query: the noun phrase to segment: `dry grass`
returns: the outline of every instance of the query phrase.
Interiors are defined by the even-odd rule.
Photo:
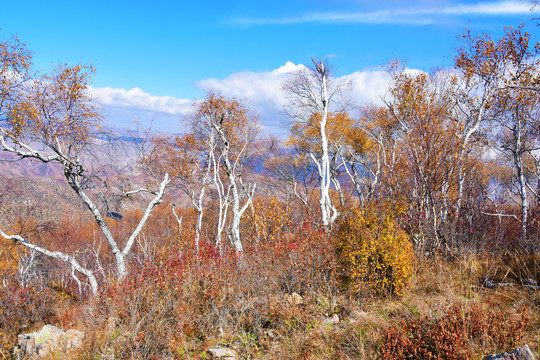
[[[208,349],[218,344],[233,348],[244,359],[378,359],[386,357],[385,351],[393,350],[394,359],[404,359],[411,355],[409,340],[414,339],[413,326],[422,327],[416,349],[423,349],[426,357],[416,354],[415,359],[427,358],[429,351],[446,351],[439,346],[449,337],[456,337],[454,359],[477,359],[486,354],[501,352],[527,343],[536,354],[540,349],[540,291],[522,287],[522,278],[538,279],[540,254],[524,256],[509,253],[496,255],[464,255],[451,261],[441,257],[418,258],[403,295],[374,296],[377,292],[349,287],[343,282],[331,236],[307,226],[291,227],[271,241],[246,241],[246,257],[240,264],[231,252],[220,258],[211,246],[204,246],[197,257],[189,243],[179,240],[179,234],[173,231],[164,234],[163,228],[172,229],[171,224],[158,223],[165,215],[161,214],[148,224],[145,236],[145,249],[133,254],[129,281],[118,285],[109,283],[96,300],[69,297],[75,289],[68,282],[48,290],[46,298],[33,295],[24,298],[24,306],[33,312],[17,312],[18,288],[1,293],[0,304],[9,304],[10,317],[0,317],[2,341],[6,350],[14,343],[23,323],[30,332],[49,322],[64,329],[75,328],[83,330],[87,333],[84,347],[61,358],[84,359],[209,359]],[[496,282],[513,282],[514,286],[488,288],[483,285],[485,276]],[[476,325],[482,326],[484,333],[474,329]],[[501,336],[488,332],[494,328]],[[78,237],[74,228],[70,236]],[[272,222],[267,229],[276,228]],[[396,342],[389,345],[389,338]]]
[[[256,270],[249,263],[243,270],[230,263],[214,264],[208,267],[184,268],[181,276],[170,276],[177,264],[168,268],[145,270],[128,285],[111,288],[97,301],[83,306],[84,310],[71,324],[88,332],[86,347],[71,357],[80,359],[111,358],[154,358],[201,359],[208,358],[208,348],[220,344],[234,348],[243,359],[381,359],[386,348],[389,329],[406,329],[406,325],[422,320],[426,324],[443,323],[448,330],[461,318],[455,314],[472,314],[463,324],[468,333],[459,333],[462,348],[456,348],[455,359],[474,359],[486,354],[504,351],[527,343],[535,353],[539,351],[540,327],[540,293],[519,287],[486,289],[481,282],[487,271],[493,271],[494,259],[470,256],[449,262],[443,259],[425,259],[419,262],[416,272],[410,280],[408,293],[401,297],[374,297],[350,292],[335,283],[333,288],[292,286],[271,286],[264,279],[264,274],[286,278],[287,268]],[[499,339],[490,332],[490,338],[473,336],[473,324],[483,324],[488,331],[492,327],[505,336]],[[302,292],[301,300],[290,296],[290,289]],[[448,336],[434,330],[423,335],[435,337]],[[395,355],[395,359],[406,358]]]

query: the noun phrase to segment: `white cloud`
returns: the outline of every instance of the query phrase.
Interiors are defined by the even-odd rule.
[[[246,100],[246,104],[258,115],[265,130],[273,133],[277,135],[286,135],[286,127],[284,125],[287,120],[282,113],[282,109],[285,101],[281,87],[282,82],[287,78],[288,74],[298,70],[305,69],[305,65],[296,65],[291,62],[286,62],[286,64],[272,71],[253,72],[247,71],[232,74],[224,79],[207,79],[201,80],[195,83],[198,88],[204,91],[218,91],[228,96],[235,97]]]
[[[351,97],[354,103],[359,105],[369,103],[381,104],[381,98],[386,94],[390,79],[388,73],[381,71],[366,71],[364,72],[356,72],[352,74],[344,76],[345,79],[350,80],[352,84]]]
[[[286,101],[281,87],[283,82],[291,72],[307,68],[303,64],[296,65],[292,62],[288,62],[274,71],[252,72],[241,72],[233,74],[224,79],[209,79],[198,81],[195,85],[202,90],[207,91],[213,90],[218,91],[228,96],[234,96],[245,100],[254,113],[258,114],[265,130],[279,136],[287,136],[289,119],[281,112]],[[339,81],[343,80],[352,82],[352,89],[350,95],[352,102],[356,105],[368,103],[380,103],[387,90],[390,79],[387,73],[383,71],[366,71],[362,72],[357,72],[335,79]]]
[[[181,115],[189,112],[191,102],[187,99],[180,99],[170,96],[156,96],[148,93],[139,88],[134,88],[130,90],[122,89],[116,89],[108,87],[100,88],[95,88],[91,87],[89,92],[105,106],[125,107],[175,115]]]
[[[484,2],[471,5],[465,4],[460,4],[443,9],[442,13],[454,15],[501,15],[524,14],[531,12],[531,4],[526,2],[509,0],[511,1],[488,2]]]
[[[150,127],[154,130],[169,132],[181,132],[183,128],[181,122],[181,118],[190,112],[192,101],[188,99],[180,99],[170,96],[157,96],[146,92],[139,88],[134,88],[130,90],[106,87],[100,88],[89,87],[92,96],[103,105],[105,118],[108,126],[123,128],[134,128],[136,122],[144,127]]]
[[[306,69],[304,65],[287,62],[283,66],[271,71],[252,72],[248,71],[234,73],[223,79],[205,79],[194,83],[201,91],[218,91],[229,97],[236,97],[243,100],[253,113],[258,115],[264,131],[282,137],[287,136],[290,119],[285,116],[283,109],[286,102],[282,88],[282,83],[292,73],[296,71]],[[133,120],[137,120],[144,126],[152,125],[153,130],[171,132],[182,132],[181,118],[190,112],[194,99],[179,99],[169,96],[155,96],[137,88],[131,90],[107,88],[91,88],[92,94],[104,105],[106,118],[110,125],[126,128],[133,127]],[[335,79],[339,81],[350,81],[352,88],[349,96],[354,105],[359,105],[367,103],[380,103],[387,90],[390,79],[387,73],[383,71],[359,71]],[[419,71],[409,69],[407,71]]]
[[[233,20],[233,23],[246,26],[259,25],[283,25],[303,23],[338,24],[362,23],[367,24],[381,24],[385,23],[396,24],[421,25],[431,24],[433,20],[429,18],[421,16],[417,13],[394,11],[376,11],[374,12],[331,12],[315,13],[293,17],[279,18],[246,18]],[[417,17],[411,17],[414,13]]]
[[[249,103],[254,104],[264,103],[276,106],[282,105],[284,101],[281,90],[281,84],[287,77],[291,73],[305,68],[305,65],[296,65],[291,62],[286,62],[286,64],[272,71],[254,72],[246,71],[232,74],[224,79],[207,79],[201,80],[195,83],[198,88],[204,91],[214,90],[230,96],[246,99]]]
[[[424,25],[435,23],[440,15],[453,16],[471,15],[482,16],[502,16],[509,15],[526,14],[531,12],[531,6],[530,2],[515,0],[502,0],[504,1],[486,2],[481,2],[474,4],[457,4],[446,7],[442,9],[438,7],[427,7],[412,9],[398,9],[363,12],[346,11],[340,12],[326,12],[306,14],[292,17],[274,18],[248,18],[236,19],[232,21],[233,23],[246,26],[261,25],[281,25],[305,23],[338,24],[340,23],[345,24],[357,23],[370,24],[391,24]]]

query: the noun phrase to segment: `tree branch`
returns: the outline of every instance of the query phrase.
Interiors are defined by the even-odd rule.
[[[122,253],[125,257],[129,252],[133,245],[136,238],[139,234],[155,206],[161,203],[166,187],[170,182],[168,173],[166,173],[163,180],[160,185],[159,190],[155,197],[149,204],[145,212],[138,225],[129,238],[124,249],[123,249]]]
[[[73,257],[59,251],[50,251],[46,249],[31,243],[26,240],[26,239],[19,235],[8,235],[0,229],[0,235],[8,240],[13,240],[18,243],[28,248],[55,259],[59,259],[70,264],[72,267],[74,269],[88,278],[92,291],[93,295],[97,295],[98,287],[97,281],[92,271],[81,266],[77,260]]]

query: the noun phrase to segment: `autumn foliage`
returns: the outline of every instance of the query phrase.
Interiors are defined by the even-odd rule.
[[[391,294],[402,295],[407,286],[407,281],[412,275],[415,257],[410,238],[404,230],[399,226],[399,212],[396,214],[389,210],[389,205],[377,204],[361,209],[352,210],[340,223],[336,234],[335,241],[339,260],[343,270],[343,274],[354,287],[360,289],[365,287],[379,294]]]
[[[434,318],[420,315],[390,326],[383,330],[381,342],[381,355],[386,359],[404,359],[412,357],[416,359],[473,359],[477,357],[472,350],[473,343],[480,340],[485,347],[494,345],[498,348],[510,351],[520,342],[524,332],[530,321],[527,308],[524,306],[517,310],[517,319],[506,319],[493,304],[489,303],[487,308],[474,304],[469,307],[459,303],[453,303],[439,316]]]
[[[264,135],[255,115],[244,100],[214,91],[194,103],[181,135],[152,135],[126,143],[107,135],[102,126],[103,118],[89,91],[93,67],[62,65],[43,77],[32,72],[30,52],[16,38],[0,42],[0,149],[10,154],[7,163],[21,164],[55,176],[45,180],[20,175],[0,190],[0,356],[8,359],[20,333],[33,331],[45,324],[85,329],[84,345],[65,356],[77,359],[209,359],[211,347],[221,346],[236,350],[240,358],[297,359],[471,359],[514,348],[526,342],[537,352],[540,346],[539,266],[540,230],[540,90],[540,45],[532,45],[530,35],[521,28],[507,28],[498,42],[487,35],[464,34],[452,69],[413,72],[398,60],[387,67],[388,91],[380,103],[356,107],[347,83],[333,77],[329,63],[312,59],[314,67],[292,74],[283,86],[289,102],[285,110],[294,120],[287,140]],[[127,158],[120,157],[120,146],[132,147]]]

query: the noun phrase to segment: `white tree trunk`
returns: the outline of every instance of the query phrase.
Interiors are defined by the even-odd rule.
[[[522,147],[521,130],[519,121],[518,119],[516,126],[512,130],[515,142],[513,151],[514,165],[516,169],[518,180],[518,186],[521,203],[521,245],[526,246],[527,236],[528,212],[529,208],[527,194],[527,181],[525,177],[522,153]]]
[[[92,213],[96,222],[101,230],[115,258],[118,279],[123,279],[127,273],[125,259],[114,238],[107,224],[103,218],[98,208],[86,194],[83,189],[76,176],[72,171],[65,171],[65,176],[69,184],[72,188],[83,201],[87,207]]]
[[[169,182],[168,174],[166,174],[155,197],[152,199],[137,226],[128,239],[126,245],[123,250],[120,250],[108,226],[97,207],[85,193],[75,174],[71,171],[65,171],[65,175],[68,182],[71,187],[79,196],[92,213],[96,222],[104,235],[115,258],[118,281],[123,280],[127,275],[126,261],[125,258],[130,251],[137,237],[141,231],[155,206],[161,203],[166,186]]]
[[[332,204],[329,192],[331,183],[330,168],[328,145],[328,138],[326,133],[326,129],[328,114],[328,100],[327,85],[326,70],[321,62],[320,67],[317,68],[322,77],[322,111],[320,124],[321,144],[322,153],[319,167],[319,173],[321,178],[320,183],[320,197],[321,219],[322,225],[326,227],[331,227],[333,223],[339,214],[336,208]]]
[[[218,195],[219,205],[218,216],[218,220],[216,230],[215,241],[215,245],[221,256],[223,248],[222,239],[222,235],[226,222],[227,215],[228,211],[229,202],[228,198],[229,198],[230,187],[226,192],[222,181],[220,175],[220,170],[219,163],[212,149],[211,156],[211,161],[213,169],[213,175],[212,180],[216,188]]]
[[[8,235],[1,230],[0,231],[0,235],[8,240],[12,240],[16,241],[20,244],[30,249],[52,258],[59,259],[71,265],[74,270],[80,273],[85,276],[88,280],[91,288],[92,294],[95,295],[98,293],[98,283],[96,278],[92,271],[80,265],[80,263],[73,257],[58,251],[53,252],[28,242],[26,239],[18,235]]]
[[[194,205],[198,212],[197,221],[195,232],[195,237],[194,242],[197,254],[199,254],[200,241],[200,237],[202,229],[203,219],[204,213],[203,202],[206,190],[208,183],[208,179],[213,165],[211,159],[211,155],[209,155],[206,160],[207,160],[206,170],[202,179],[202,186],[198,195],[197,202],[193,201]],[[212,136],[210,141],[212,150],[214,146],[213,136]]]
[[[199,253],[200,243],[200,236],[202,229],[203,219],[204,213],[203,202],[206,186],[207,185],[203,185],[198,198],[196,208],[198,212],[197,221],[195,232],[195,236],[194,243],[196,250],[197,255]]]
[[[240,237],[240,222],[242,213],[240,207],[240,202],[238,190],[234,173],[228,173],[233,170],[230,167],[230,163],[228,163],[228,157],[225,159],[227,172],[229,176],[229,180],[231,185],[233,198],[232,201],[232,220],[230,232],[231,238],[232,243],[236,252],[240,257],[243,253],[243,248],[242,243]]]
[[[229,181],[230,190],[232,191],[232,220],[231,227],[229,231],[230,238],[236,253],[239,258],[243,258],[243,247],[240,236],[240,223],[242,215],[249,206],[252,200],[253,194],[255,190],[255,186],[254,184],[247,194],[248,198],[242,207],[240,207],[240,194],[237,181],[238,181],[234,167],[229,158],[229,153],[230,145],[221,127],[216,124],[212,124],[223,142],[223,147],[221,151],[221,155],[226,173]]]

